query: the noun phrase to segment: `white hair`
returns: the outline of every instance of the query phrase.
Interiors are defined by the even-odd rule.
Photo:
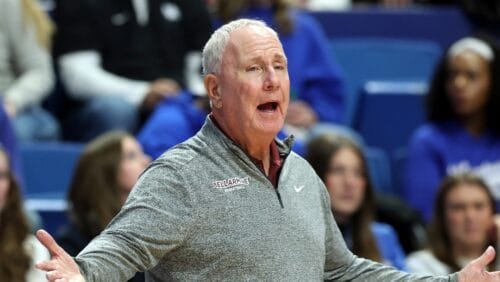
[[[465,38],[461,39],[454,43],[450,48],[448,52],[448,57],[453,57],[465,51],[471,51],[477,54],[484,59],[489,62],[493,61],[494,57],[494,53],[491,47],[485,42],[479,39],[470,37]]]
[[[215,31],[205,45],[203,49],[202,58],[202,63],[203,71],[204,75],[213,73],[216,74],[220,73],[221,66],[222,56],[230,37],[231,33],[237,30],[247,27],[251,26],[255,26],[265,28],[272,32],[277,38],[278,36],[274,30],[267,26],[265,22],[259,20],[245,19],[239,19],[230,22],[222,26]]]

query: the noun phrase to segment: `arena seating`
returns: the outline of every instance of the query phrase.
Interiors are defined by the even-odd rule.
[[[83,144],[62,142],[50,143],[33,143],[21,144],[20,149],[23,170],[25,207],[29,210],[37,212],[41,217],[43,226],[50,232],[54,232],[66,222],[66,196],[77,160],[83,148]]]
[[[434,69],[442,53],[442,49],[435,42],[424,40],[418,40],[383,38],[350,38],[346,39],[335,39],[331,40],[331,47],[332,53],[345,72],[347,89],[346,94],[346,124],[355,127],[354,122],[355,114],[359,112],[359,108],[360,104],[359,97],[362,94],[365,83],[370,80],[415,81],[420,81],[427,82],[431,77]]]

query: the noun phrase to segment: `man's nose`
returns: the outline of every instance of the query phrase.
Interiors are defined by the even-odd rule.
[[[264,89],[267,90],[273,90],[279,87],[280,83],[280,81],[275,69],[271,67],[270,66],[266,72],[266,73],[264,81]]]

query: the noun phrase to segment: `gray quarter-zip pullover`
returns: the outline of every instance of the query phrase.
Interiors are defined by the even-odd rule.
[[[76,258],[87,281],[125,281],[137,271],[147,271],[147,281],[319,281],[326,280],[349,281],[407,281],[412,280],[445,281],[456,280],[456,275],[434,278],[411,275],[374,262],[356,257],[347,249],[331,213],[328,194],[322,182],[306,161],[290,150],[290,146],[285,142],[277,141],[280,152],[285,158],[276,190],[269,180],[237,145],[229,139],[207,118],[205,125],[194,137],[166,152],[143,173],[122,210],[101,235],[91,242]]]

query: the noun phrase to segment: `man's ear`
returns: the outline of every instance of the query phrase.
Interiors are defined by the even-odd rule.
[[[221,101],[221,97],[219,89],[218,78],[216,75],[212,74],[206,74],[204,78],[204,83],[207,94],[210,100],[213,107],[215,107],[219,108],[222,106]]]

